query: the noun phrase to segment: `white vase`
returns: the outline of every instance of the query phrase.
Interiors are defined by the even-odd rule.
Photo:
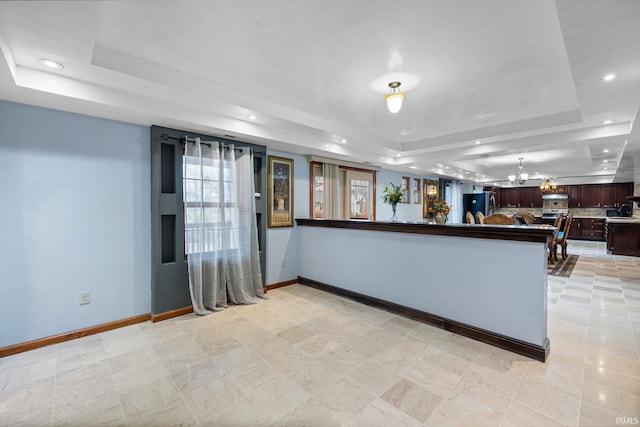
[[[442,224],[446,223],[447,218],[444,214],[440,213],[436,213],[434,218],[436,223]]]

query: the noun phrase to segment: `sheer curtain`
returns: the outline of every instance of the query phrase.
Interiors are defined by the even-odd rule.
[[[254,199],[253,161],[250,148],[234,149],[233,145],[225,146],[215,141],[203,142],[198,139],[186,143],[183,170],[185,220],[185,248],[188,263],[190,292],[194,311],[198,314],[205,314],[225,308],[228,300],[237,304],[254,304],[264,297],[259,259],[256,217]]]
[[[324,204],[325,206],[324,219],[341,219],[340,197],[339,166],[335,164],[323,163],[322,168],[324,191]]]

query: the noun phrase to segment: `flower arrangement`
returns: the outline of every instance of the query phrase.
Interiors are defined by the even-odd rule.
[[[383,195],[382,197],[383,203],[392,205],[392,207],[403,201],[404,197],[400,186],[397,186],[392,183],[388,185],[383,185]]]
[[[450,210],[450,206],[444,200],[442,201],[436,200],[433,204],[433,210],[436,214],[440,213],[446,216],[449,214]]]
[[[396,212],[397,204],[403,201],[404,197],[401,186],[397,186],[392,183],[388,185],[384,185],[382,199],[384,204],[390,204],[393,212],[392,221],[396,221]]]

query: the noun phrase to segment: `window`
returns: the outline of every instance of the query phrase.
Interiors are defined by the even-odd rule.
[[[332,204],[339,204],[340,219],[375,219],[375,171],[344,166],[339,166],[338,181],[338,194],[333,196]],[[310,217],[315,218],[324,218],[328,216],[325,197],[326,191],[324,178],[322,170],[322,163],[316,162],[311,162],[311,208]]]
[[[229,162],[224,166],[223,175],[225,199],[224,207],[220,204],[221,199],[219,181],[221,163],[219,159],[203,159],[202,168],[196,157],[183,155],[184,175],[183,183],[184,187],[185,254],[195,253],[202,242],[203,252],[214,252],[222,249],[222,238],[229,242],[231,248],[237,248],[239,244],[237,237],[229,231],[223,235],[219,233],[214,234],[219,237],[214,241],[208,241],[200,242],[196,224],[200,223],[201,215],[204,215],[205,228],[212,229],[220,228],[223,220],[227,225],[224,230],[230,230],[237,221],[238,214],[235,197],[233,176]],[[205,197],[201,206],[199,199],[201,190]],[[211,235],[209,232],[203,235]]]

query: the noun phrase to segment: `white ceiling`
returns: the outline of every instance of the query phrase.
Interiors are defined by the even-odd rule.
[[[519,157],[532,178],[554,177],[557,183],[632,181],[640,169],[640,134],[638,116],[640,96],[640,0],[398,0],[394,2],[367,0],[207,0],[199,1],[36,1],[0,2],[0,99],[147,125],[155,124],[264,144],[272,149],[366,162],[416,175],[447,176],[502,185],[517,169]],[[397,115],[388,112],[383,99],[391,80],[400,80],[407,99]],[[63,70],[48,69],[38,61],[46,57],[64,64]],[[613,81],[602,80],[609,73],[617,74]]]

